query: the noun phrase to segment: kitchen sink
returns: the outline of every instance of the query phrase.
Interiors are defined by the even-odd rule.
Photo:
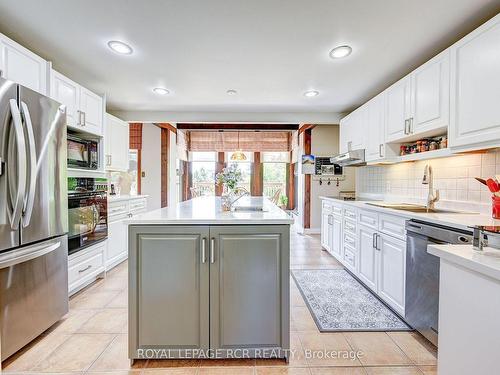
[[[266,212],[266,210],[261,206],[235,206],[234,209],[235,212]]]
[[[404,203],[390,203],[382,202],[378,203],[374,202],[369,202],[368,205],[405,211],[419,213],[438,213],[461,214],[475,214],[472,212],[458,211],[454,210],[440,209],[427,209],[427,207],[423,205]]]

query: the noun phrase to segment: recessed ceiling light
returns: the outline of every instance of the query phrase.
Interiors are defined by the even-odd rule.
[[[233,96],[237,94],[237,91],[233,89],[230,89],[226,91],[227,94],[231,96]]]
[[[108,47],[115,52],[119,54],[125,55],[129,55],[133,53],[133,49],[127,44],[123,42],[119,41],[109,41],[108,43]]]
[[[170,93],[170,91],[169,90],[165,88],[158,87],[153,89],[153,92],[159,95],[166,95]]]
[[[347,45],[342,45],[344,46],[339,46],[332,49],[329,54],[332,59],[336,59],[346,57],[352,53],[352,49],[351,47]]]
[[[319,95],[319,91],[313,90],[309,90],[304,93],[304,96],[309,97],[314,97]]]

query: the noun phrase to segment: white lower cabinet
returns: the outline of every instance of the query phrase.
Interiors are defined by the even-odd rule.
[[[336,257],[341,259],[342,253],[342,217],[337,215],[331,215],[329,230],[329,234],[330,238],[329,243],[331,244],[330,253]]]
[[[69,256],[68,261],[68,291],[70,296],[74,294],[97,279],[105,276],[105,257],[107,240],[105,241],[89,247]]]
[[[400,313],[404,315],[405,291],[405,266],[406,242],[384,234],[379,234],[377,241],[379,262],[378,271],[378,294],[391,306]]]
[[[357,277],[371,289],[377,293],[377,274],[378,262],[377,251],[375,247],[375,236],[377,231],[367,227],[360,225],[358,229],[359,253],[359,264]]]
[[[123,221],[147,210],[147,197],[136,197],[128,200],[124,199],[116,201],[111,201],[108,206],[108,236],[106,256],[106,271],[111,269],[128,258],[128,227]]]

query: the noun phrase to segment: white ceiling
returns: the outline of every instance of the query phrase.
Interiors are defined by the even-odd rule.
[[[42,0],[0,0],[0,31],[52,61],[56,69],[99,93],[107,93],[109,109],[126,111],[285,112],[346,112],[356,107],[500,11],[500,0],[191,0]],[[135,53],[131,56],[120,56],[111,52],[105,44],[110,40],[124,40],[134,47]],[[334,61],[327,56],[330,48],[347,43],[353,47],[353,54],[346,59]],[[167,96],[157,96],[150,91],[156,86],[164,86],[172,92]],[[302,93],[310,89],[320,90],[320,96],[306,99]],[[237,96],[227,96],[227,89],[239,90]]]

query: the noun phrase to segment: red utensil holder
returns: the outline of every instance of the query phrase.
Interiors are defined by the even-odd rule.
[[[500,219],[500,197],[493,196],[492,199],[492,217],[495,219]]]

